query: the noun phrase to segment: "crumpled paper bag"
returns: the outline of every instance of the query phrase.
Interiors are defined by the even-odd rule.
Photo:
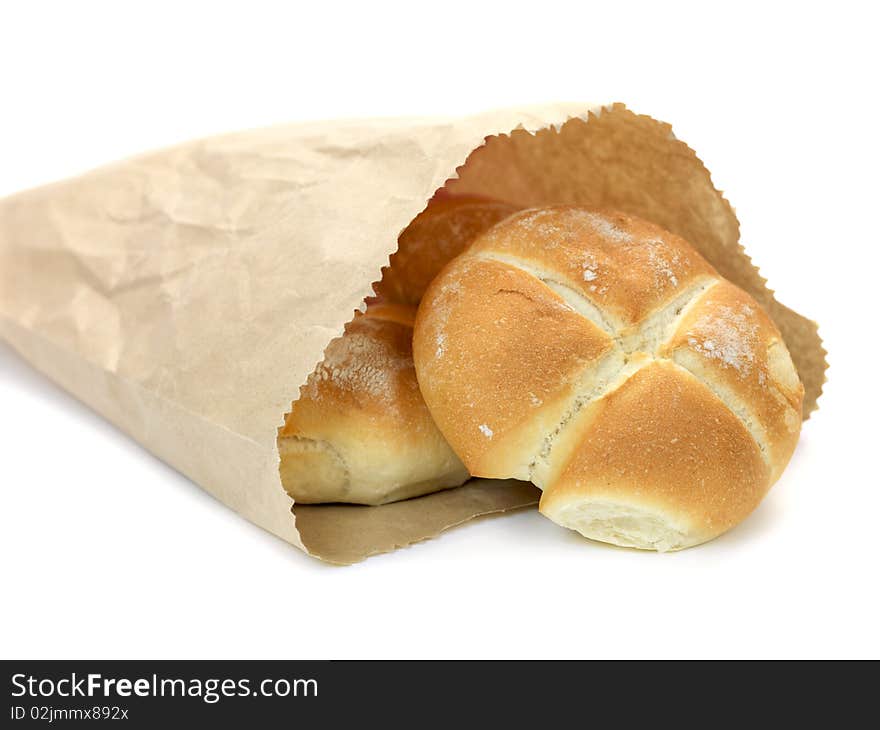
[[[650,219],[689,240],[722,274],[745,289],[767,308],[782,332],[806,388],[804,417],[815,408],[827,367],[816,324],[779,304],[739,244],[738,220],[694,152],[673,137],[670,126],[630,112],[622,105],[557,104],[494,111],[469,117],[349,120],[277,126],[191,142],[108,166],[82,176],[0,200],[0,334],[32,364],[244,517],[325,561],[347,563],[423,539],[473,517],[535,504],[540,493],[528,483],[474,479],[461,488],[381,507],[340,505],[294,506],[279,481],[276,431],[328,342],[340,334],[395,249],[397,236],[437,189],[487,195],[524,206],[567,203],[618,209]]]

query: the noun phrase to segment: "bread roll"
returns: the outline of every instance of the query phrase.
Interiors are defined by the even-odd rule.
[[[420,305],[415,327],[414,357],[420,388],[437,425],[474,476],[532,480],[543,492],[539,510],[549,518],[592,539],[630,547],[664,551],[680,549],[709,540],[737,524],[753,510],[787,464],[799,436],[803,389],[781,335],[766,313],[750,296],[725,280],[686,242],[650,223],[617,213],[598,213],[572,206],[521,211],[487,231],[436,277]]]
[[[375,290],[383,297],[371,299],[365,315],[358,315],[346,328],[344,335],[329,344],[323,361],[308,380],[279,432],[280,474],[284,487],[298,503],[343,502],[377,505],[460,485],[469,475],[434,424],[419,392],[412,360],[412,327],[416,304],[430,280],[448,260],[462,251],[478,234],[514,209],[496,201],[450,196],[433,200],[400,236],[398,250]]]
[[[279,434],[280,470],[282,483],[297,503],[344,502],[374,505],[395,501],[462,484],[468,477],[467,471],[435,426],[419,392],[412,360],[412,324],[416,309],[401,305],[375,303],[348,325],[343,336],[332,341],[325,352],[325,358],[309,378]]]

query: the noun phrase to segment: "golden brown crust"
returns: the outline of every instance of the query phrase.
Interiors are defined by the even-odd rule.
[[[768,468],[749,432],[730,410],[690,374],[669,361],[653,361],[633,375],[622,386],[594,404],[571,428],[579,433],[581,443],[555,483],[542,494],[541,511],[552,515],[560,503],[575,499],[594,499],[619,504],[633,503],[657,513],[665,514],[697,544],[716,536],[744,519],[757,505],[769,486]]]
[[[740,521],[751,511],[787,463],[797,441],[802,388],[778,331],[769,318],[749,296],[724,280],[682,239],[630,216],[559,206],[514,214],[476,240],[469,250],[440,273],[424,296],[415,324],[414,355],[421,390],[437,423],[467,465],[478,476],[529,478],[545,491],[542,510],[570,528],[620,544],[671,550],[708,539]]]
[[[514,256],[526,263],[537,265],[560,282],[575,290],[601,309],[618,329],[637,323],[661,304],[699,277],[716,275],[714,269],[682,239],[652,224],[621,213],[594,211],[572,206],[556,206],[522,211],[508,218],[474,242],[471,251]]]
[[[399,251],[391,257],[391,269],[386,269],[366,312],[358,315],[346,326],[344,335],[329,344],[323,361],[309,378],[279,432],[280,471],[283,484],[296,501],[308,503],[337,501],[376,504],[412,497],[463,483],[469,474],[438,431],[419,392],[412,361],[412,329],[416,304],[430,280],[448,260],[462,251],[478,233],[515,210],[506,204],[473,196],[437,196],[400,236]]]
[[[774,482],[786,465],[798,440],[801,422],[801,405],[804,391],[784,343],[772,320],[750,296],[727,281],[721,280],[707,291],[681,320],[675,333],[661,352],[671,358],[708,384],[733,407],[741,410],[741,417],[750,422],[757,441],[771,464]]]
[[[318,426],[326,414],[325,409],[329,407],[361,417],[374,424],[390,411],[396,419],[408,420],[417,409],[421,399],[411,366],[411,328],[388,316],[384,306],[375,313],[370,309],[347,325],[343,336],[332,341],[328,346],[323,360],[309,378],[299,400],[294,403],[280,434],[284,437],[299,432],[306,419],[314,418],[314,426]]]
[[[355,313],[355,320],[362,317],[394,322],[410,329],[414,326],[416,312],[416,308],[412,306],[381,300],[373,300],[363,313],[359,312]]]
[[[558,421],[559,402],[567,403],[576,381],[575,375],[611,348],[611,338],[566,305],[560,296],[529,274],[507,264],[467,256],[452,262],[442,276],[443,285],[431,287],[417,318],[413,351],[424,353],[418,373],[423,395],[434,418],[447,425],[444,434],[475,476],[494,478],[529,477],[520,472],[506,473],[515,461],[532,452],[522,442],[534,419]]]
[[[444,195],[433,198],[427,207],[399,236],[398,249],[390,258],[389,267],[383,268],[382,279],[374,287],[377,296],[385,300],[414,305],[418,304],[429,284],[444,265],[462,252],[481,233],[516,210],[514,206],[496,200],[475,196],[458,196]]]
[[[400,305],[384,305],[357,317],[347,327],[343,336],[332,341],[325,352],[325,358],[308,379],[279,433],[282,482],[295,501],[308,503],[340,501],[378,504],[461,484],[467,477],[466,471],[438,431],[419,392],[412,361],[412,329],[406,322],[412,320],[414,309]]]

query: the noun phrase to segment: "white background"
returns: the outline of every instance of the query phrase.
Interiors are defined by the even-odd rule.
[[[632,110],[672,122],[677,135],[695,148],[738,211],[745,245],[784,302],[819,321],[832,364],[820,411],[807,423],[791,466],[757,512],[739,528],[706,546],[666,556],[591,545],[532,512],[469,524],[431,541],[344,569],[324,566],[241,519],[27,367],[6,345],[0,345],[0,549],[4,598],[0,602],[0,653],[6,658],[660,657],[880,656],[878,589],[877,347],[878,55],[870,3],[626,3],[414,2],[405,3],[185,3],[3,2],[0,14],[0,195],[73,174],[112,159],[210,133],[301,119],[340,116],[470,112],[496,106],[557,100],[624,101]]]

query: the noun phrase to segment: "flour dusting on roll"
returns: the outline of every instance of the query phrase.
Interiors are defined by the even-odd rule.
[[[343,336],[329,343],[324,359],[309,378],[279,434],[280,470],[282,482],[297,503],[344,502],[374,505],[409,498],[462,484],[469,475],[435,425],[418,390],[411,352],[413,308],[390,304],[371,306],[349,324]]]
[[[415,326],[414,357],[420,388],[437,425],[474,476],[529,479],[544,491],[539,508],[546,516],[593,539],[624,546],[664,551],[684,548],[711,539],[743,520],[757,505],[787,464],[799,437],[803,389],[781,335],[769,317],[749,295],[722,278],[686,241],[654,225],[624,214],[559,206],[518,212],[487,231],[435,278],[421,303]]]

